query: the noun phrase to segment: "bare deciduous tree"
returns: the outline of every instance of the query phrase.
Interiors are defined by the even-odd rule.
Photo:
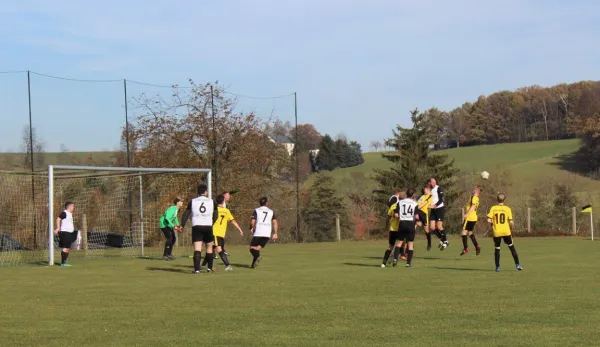
[[[38,138],[37,133],[35,127],[31,129],[31,133],[29,127],[30,126],[24,126],[22,134],[22,149],[25,154],[23,156],[23,163],[24,167],[29,169],[33,166],[34,169],[41,169],[45,162],[45,145],[43,141]],[[31,155],[33,152],[34,161],[32,164],[31,160]]]

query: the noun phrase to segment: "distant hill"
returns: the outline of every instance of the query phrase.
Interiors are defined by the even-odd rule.
[[[449,149],[437,152],[446,155],[455,160],[456,167],[460,169],[462,174],[478,174],[484,170],[489,171],[493,177],[495,171],[500,167],[511,175],[516,183],[512,190],[528,193],[537,185],[544,184],[549,178],[566,180],[576,184],[576,190],[581,192],[600,191],[600,182],[577,174],[571,159],[580,146],[580,140],[573,140],[541,141],[536,142],[488,145]],[[364,153],[365,162],[358,166],[349,168],[339,169],[326,173],[336,180],[339,193],[345,196],[351,187],[359,186],[363,189],[373,190],[378,188],[376,183],[369,178],[374,169],[384,169],[390,167],[391,163],[381,157],[381,152],[375,153]],[[305,184],[310,184],[312,180],[310,180]]]

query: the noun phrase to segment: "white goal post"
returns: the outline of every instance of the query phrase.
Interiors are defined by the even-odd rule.
[[[145,256],[144,251],[145,238],[144,231],[144,220],[147,219],[153,223],[152,228],[158,228],[158,218],[167,206],[154,207],[150,217],[145,216],[143,176],[148,175],[189,174],[202,174],[207,175],[202,179],[197,179],[193,176],[188,178],[186,191],[195,190],[196,184],[205,183],[208,187],[208,194],[212,199],[212,174],[211,169],[201,168],[155,168],[133,167],[112,167],[57,165],[48,165],[48,266],[54,265],[55,249],[54,222],[58,215],[55,210],[56,181],[60,179],[90,180],[109,179],[126,179],[127,181],[119,192],[114,194],[127,194],[131,205],[132,193],[138,189],[137,221],[136,228],[139,234],[134,242],[140,246],[140,256]],[[153,193],[158,194],[169,190],[172,181],[176,180],[176,176],[168,176],[161,189],[154,189],[160,191]],[[102,188],[94,187],[97,194],[102,189],[109,189],[114,188],[116,182],[108,181],[103,183]],[[109,205],[112,199],[105,199],[105,205]],[[195,182],[194,186],[190,187],[191,180]],[[111,216],[103,217],[110,221]],[[95,173],[86,175],[85,171]],[[87,241],[87,229],[84,236]],[[60,187],[61,197],[63,187]],[[131,210],[129,210],[131,224]],[[185,195],[186,199],[191,197]],[[170,190],[177,191],[175,188]]]

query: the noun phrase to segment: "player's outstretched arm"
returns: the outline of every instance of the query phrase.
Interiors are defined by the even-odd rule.
[[[191,210],[192,202],[191,199],[186,209],[183,214],[181,224],[181,225],[182,230],[185,226],[185,225],[191,214]]]
[[[238,221],[232,220],[231,221],[231,222],[236,228],[239,232],[242,237],[244,235],[242,230],[237,222]]]

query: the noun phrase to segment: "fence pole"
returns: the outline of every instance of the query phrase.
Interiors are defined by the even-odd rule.
[[[83,246],[83,250],[86,251],[88,250],[88,233],[87,218],[86,214],[83,214],[82,217],[82,227],[81,229]]]
[[[593,214],[591,210],[590,213],[590,223],[591,237],[592,242],[594,239],[594,229]]]
[[[340,222],[340,218],[339,214],[336,214],[336,238],[337,242],[340,242],[341,240],[341,231]]]
[[[294,147],[295,161],[295,169],[296,191],[296,242],[300,242],[300,237],[299,239],[300,231],[300,198],[299,171],[299,167],[298,131],[298,122],[297,99],[297,95],[294,91],[294,107],[295,129],[295,141]]]
[[[572,231],[573,235],[576,235],[577,233],[577,214],[576,207],[573,207],[572,210]]]
[[[141,250],[141,256],[143,257],[145,256],[144,249],[144,241],[145,243],[144,236],[144,215],[143,194],[143,182],[141,174],[139,177],[139,192],[140,220],[140,228]]]
[[[530,233],[531,233],[531,209],[529,206],[527,209],[527,232]]]
[[[31,99],[31,86],[30,71],[27,71],[27,79],[28,101],[29,128],[29,141],[28,145],[30,149],[29,152],[29,159],[31,162],[31,194],[33,209],[33,239],[34,249],[37,250],[38,248],[37,225],[37,216],[36,201],[35,188],[34,161],[33,132],[32,116]]]

